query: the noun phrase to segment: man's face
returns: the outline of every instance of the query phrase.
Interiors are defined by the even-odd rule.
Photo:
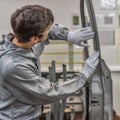
[[[51,25],[49,25],[42,34],[41,32],[40,35],[42,37],[39,38],[38,36],[38,44],[40,42],[44,42],[46,40],[51,27]]]

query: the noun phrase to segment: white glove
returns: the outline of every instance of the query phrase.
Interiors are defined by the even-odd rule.
[[[71,42],[82,47],[86,47],[89,45],[83,44],[80,43],[88,40],[92,38],[93,38],[95,33],[90,30],[91,29],[85,28],[80,28],[82,29],[78,29],[72,32],[68,32],[67,39],[67,41]]]
[[[82,73],[87,77],[85,78],[89,79],[95,71],[97,66],[99,62],[99,51],[95,52],[86,60],[86,61],[83,68],[80,73]]]

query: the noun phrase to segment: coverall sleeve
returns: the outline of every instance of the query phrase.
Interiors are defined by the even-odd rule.
[[[33,69],[29,69],[25,66],[19,65],[17,65],[13,67],[13,63],[11,66],[10,64],[6,72],[3,83],[16,99],[24,103],[29,104],[48,104],[64,98],[75,92],[79,90],[84,86],[86,82],[86,78],[83,74],[75,75],[76,76],[72,79],[62,83],[56,83],[56,84],[49,82],[50,81],[42,77],[36,75]]]
[[[66,27],[59,24],[54,24],[51,28],[49,34],[48,35],[48,39],[53,40],[67,40],[67,35],[69,31],[70,30]]]
[[[66,40],[67,42],[67,35],[69,30],[67,30],[69,29],[59,24],[54,24],[51,28],[47,38],[44,43],[39,43],[35,45],[34,45],[33,49],[38,55],[42,55],[41,54],[44,48],[44,45],[48,45],[49,44],[49,40]]]

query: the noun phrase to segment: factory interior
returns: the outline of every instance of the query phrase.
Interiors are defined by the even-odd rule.
[[[25,113],[28,118],[18,114],[24,109],[29,109],[22,106],[21,107],[21,111],[17,110],[20,106],[21,105],[16,103],[16,107],[13,108],[16,109],[15,115],[19,117],[14,118],[8,109],[4,108],[2,97],[0,97],[0,120],[115,120],[120,120],[120,0],[0,0],[0,41],[6,38],[6,34],[13,33],[11,26],[10,21],[11,14],[16,10],[26,5],[40,5],[50,9],[54,16],[54,24],[58,24],[67,28],[73,32],[84,27],[93,31],[95,36],[91,39],[86,42],[81,43],[81,45],[74,44],[66,40],[49,40],[49,44],[45,45],[43,53],[40,55],[39,62],[41,66],[41,76],[46,80],[55,84],[59,86],[65,82],[70,81],[74,75],[78,74],[82,70],[87,59],[91,56],[94,51],[99,51],[100,55],[99,60],[100,60],[99,64],[94,73],[80,89],[73,93],[73,92],[65,97],[59,96],[57,101],[57,93],[52,93],[56,100],[55,102],[51,97],[51,103],[49,102],[41,105],[43,109],[40,111],[40,115],[39,119],[31,112]],[[2,75],[4,68],[0,67],[0,96],[7,94],[3,92],[4,78]],[[39,99],[43,99],[43,102],[45,96],[41,96],[44,98],[40,98],[40,94],[37,93],[39,97],[33,96],[30,94],[34,102],[36,101],[36,105],[35,103],[26,102],[25,105],[30,104],[32,106],[36,106],[40,104]],[[4,55],[1,54],[2,45],[0,45],[0,66],[3,66],[1,61]],[[73,89],[65,86],[66,95]],[[23,101],[22,101],[24,105],[24,102],[27,98],[22,97]],[[49,100],[49,94],[52,90],[51,88],[47,95]],[[21,90],[21,92],[18,98],[25,92]],[[59,87],[56,87],[57,91],[59,91]],[[14,79],[10,80],[7,85]],[[7,117],[11,114],[12,117]],[[29,116],[34,116],[34,117],[29,118]],[[13,90],[11,87],[10,92]],[[19,101],[17,98],[13,98]],[[32,86],[36,89],[34,85]],[[62,89],[60,93],[62,94]],[[13,94],[14,97],[17,96]],[[41,86],[45,84],[41,84]],[[15,85],[12,87],[16,87]],[[9,97],[6,99],[10,99]],[[10,60],[3,60],[6,61]],[[8,91],[7,87],[5,86]],[[11,107],[12,110],[12,104]]]

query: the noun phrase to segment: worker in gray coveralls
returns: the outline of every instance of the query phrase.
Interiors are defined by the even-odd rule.
[[[53,25],[54,19],[53,15],[50,9],[44,7],[39,5],[26,5],[19,9],[14,12],[11,17],[11,25],[13,30],[13,34],[5,37],[5,39],[0,42],[0,120],[38,120],[41,114],[42,108],[41,110],[42,105],[51,103],[64,98],[81,89],[94,72],[99,62],[99,52],[95,51],[86,61],[82,70],[71,79],[63,83],[52,83],[48,80],[42,77],[41,76],[40,66],[39,61],[40,56],[43,51],[44,47],[48,40],[65,40],[73,43],[77,45],[81,45],[81,42],[86,41],[94,37],[94,32],[86,28],[82,28],[71,32],[66,28],[58,25],[59,24]]]

